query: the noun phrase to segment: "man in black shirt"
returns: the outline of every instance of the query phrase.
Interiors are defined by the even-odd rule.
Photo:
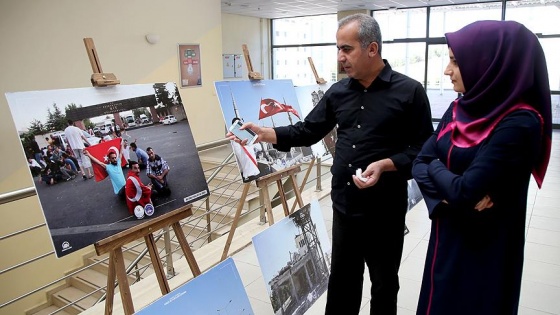
[[[333,240],[332,259],[327,297],[326,314],[359,314],[361,301],[364,269],[364,261],[368,267],[371,283],[371,295],[370,314],[397,314],[398,274],[402,253],[407,202],[407,179],[411,179],[411,164],[424,143],[433,131],[429,101],[421,84],[406,76],[393,71],[387,61],[381,58],[381,36],[378,24],[372,17],[364,14],[355,14],[340,20],[337,34],[338,60],[349,78],[340,80],[329,89],[319,103],[303,121],[291,126],[272,128],[262,128],[252,123],[245,124],[242,128],[249,128],[258,134],[258,141],[274,143],[277,149],[286,151],[293,146],[308,146],[319,141],[337,125],[336,153],[331,170],[333,175],[331,196],[334,210],[332,236]],[[355,175],[357,168],[362,168],[365,181],[361,181]]]

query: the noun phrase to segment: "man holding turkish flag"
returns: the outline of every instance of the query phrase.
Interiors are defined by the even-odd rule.
[[[114,193],[122,197],[124,194],[125,178],[121,167],[126,161],[123,156],[122,151],[123,150],[121,138],[115,138],[115,139],[97,144],[98,145],[91,146],[84,150],[85,154],[94,162],[93,164],[95,179],[98,182],[109,176],[114,189]]]
[[[261,99],[261,102],[259,114],[259,120],[276,114],[280,112],[290,112],[300,118],[296,110],[292,108],[293,107],[285,104],[281,104],[273,99],[267,98],[265,99]]]

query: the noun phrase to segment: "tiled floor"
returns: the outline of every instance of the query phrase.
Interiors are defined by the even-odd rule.
[[[525,260],[519,315],[560,314],[560,131],[553,133],[553,145],[550,164],[542,189],[538,191],[535,183],[531,182],[527,213],[527,220]],[[430,229],[430,224],[424,204],[422,202],[408,212],[406,222],[410,232],[405,238],[403,257],[399,274],[401,287],[398,298],[398,315],[415,314]],[[234,255],[233,258],[240,273],[255,314],[260,315],[274,314],[260,270],[254,247],[250,245]],[[321,199],[320,203],[327,228],[330,234],[332,223],[332,214],[330,197]],[[311,315],[324,314],[325,294],[305,313]],[[364,284],[364,296],[360,315],[369,314],[369,283]]]

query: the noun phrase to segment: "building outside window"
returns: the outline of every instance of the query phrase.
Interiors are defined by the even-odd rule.
[[[405,9],[375,11],[371,12],[380,25],[383,37],[382,57],[388,60],[394,70],[405,74],[422,83],[426,89],[432,108],[432,118],[439,119],[458,94],[453,90],[449,77],[442,73],[450,60],[444,34],[458,29],[477,20],[513,20],[524,24],[538,36],[546,56],[551,90],[553,121],[554,127],[560,127],[560,60],[557,56],[560,50],[560,0],[526,0],[524,1],[505,1],[506,7],[502,9],[502,1]],[[292,79],[295,85],[308,85],[316,82],[306,59],[311,56],[319,76],[327,80],[336,81],[337,75],[337,53],[336,44],[337,14],[308,17],[277,19],[272,20],[272,65],[279,65],[278,60],[285,60],[286,66],[273,66],[273,79]]]
[[[314,84],[315,80],[313,73],[308,61],[308,57],[311,57],[316,68],[318,75],[326,80],[336,78],[337,64],[336,60],[337,56],[336,41],[337,18],[336,14],[307,17],[278,19],[272,20],[272,34],[274,34],[272,41],[272,64],[276,64],[275,60],[285,60],[286,66],[280,67],[275,67],[272,69],[273,79],[291,79],[294,85],[299,86]],[[277,34],[283,34],[281,37]]]

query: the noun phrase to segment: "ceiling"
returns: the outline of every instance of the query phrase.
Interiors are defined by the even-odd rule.
[[[222,13],[232,14],[271,19],[276,18],[296,17],[313,15],[332,14],[339,11],[360,10],[381,10],[393,8],[399,9],[406,8],[463,4],[472,3],[494,2],[497,0],[221,0],[221,9]]]

